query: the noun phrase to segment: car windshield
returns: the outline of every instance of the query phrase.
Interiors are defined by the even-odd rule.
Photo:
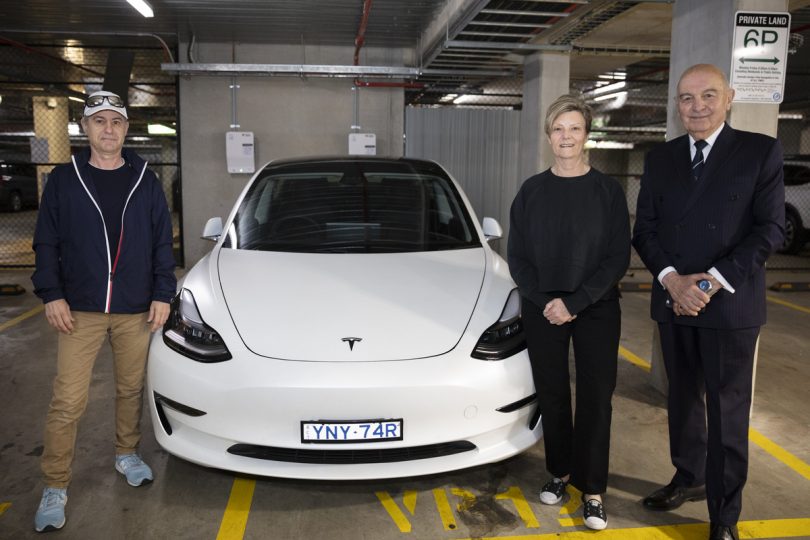
[[[265,169],[252,185],[241,204],[225,245],[236,249],[314,253],[366,253],[431,251],[470,248],[480,244],[471,219],[453,183],[439,166],[428,162],[356,160],[337,160],[303,163],[272,165]]]

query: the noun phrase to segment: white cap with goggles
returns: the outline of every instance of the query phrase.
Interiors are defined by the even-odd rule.
[[[84,117],[89,117],[101,111],[108,110],[114,111],[120,114],[128,120],[127,112],[123,101],[120,96],[112,92],[102,90],[91,94],[85,99]]]

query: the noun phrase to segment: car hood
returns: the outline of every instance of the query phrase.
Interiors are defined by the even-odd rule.
[[[281,359],[311,361],[369,361],[402,360],[440,355],[454,348],[463,334],[477,302],[485,273],[486,260],[483,247],[450,251],[390,254],[317,254],[270,252],[222,249],[218,258],[219,277],[226,303],[237,330],[247,348],[259,355]]]

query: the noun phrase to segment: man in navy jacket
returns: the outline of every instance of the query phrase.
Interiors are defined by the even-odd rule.
[[[61,528],[65,522],[65,507],[79,419],[85,410],[94,362],[105,339],[110,339],[115,363],[116,403],[115,469],[134,487],[153,481],[152,471],[136,453],[140,437],[143,385],[150,334],[165,324],[176,285],[172,247],[172,222],[160,182],[141,157],[122,146],[128,129],[128,115],[122,99],[112,92],[100,91],[88,96],[81,123],[91,148],[73,156],[71,162],[54,168],[44,189],[33,244],[36,255],[36,268],[32,278],[37,296],[45,303],[46,319],[58,333],[57,373],[46,422],[42,466],[46,486],[34,522],[38,533]]]
[[[647,156],[638,202],[633,244],[656,280],[651,297],[651,316],[658,322],[668,382],[668,412],[671,460],[676,470],[672,481],[646,498],[643,505],[654,510],[672,510],[687,501],[707,498],[710,521],[710,539],[736,540],[736,525],[741,511],[742,491],[747,478],[749,413],[751,404],[753,359],[760,326],[765,323],[765,260],[782,243],[784,220],[784,192],[781,148],[776,138],[734,129],[725,122],[734,94],[722,72],[713,65],[701,64],[686,69],[679,82],[677,99],[680,118],[688,133],[652,150]]]

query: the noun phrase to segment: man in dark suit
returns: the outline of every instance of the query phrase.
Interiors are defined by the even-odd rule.
[[[736,539],[736,526],[741,510],[742,491],[747,475],[749,414],[752,395],[753,358],[760,327],[765,321],[765,260],[782,241],[784,222],[784,194],[781,147],[775,138],[735,129],[725,123],[734,95],[724,74],[715,66],[700,63],[687,69],[679,80],[676,99],[681,120],[688,133],[662,145],[647,154],[637,209],[632,243],[655,279],[651,297],[651,316],[659,325],[663,356],[669,383],[668,412],[671,459],[676,471],[672,481],[643,500],[646,508],[671,511],[687,501],[708,499],[711,539]]]

